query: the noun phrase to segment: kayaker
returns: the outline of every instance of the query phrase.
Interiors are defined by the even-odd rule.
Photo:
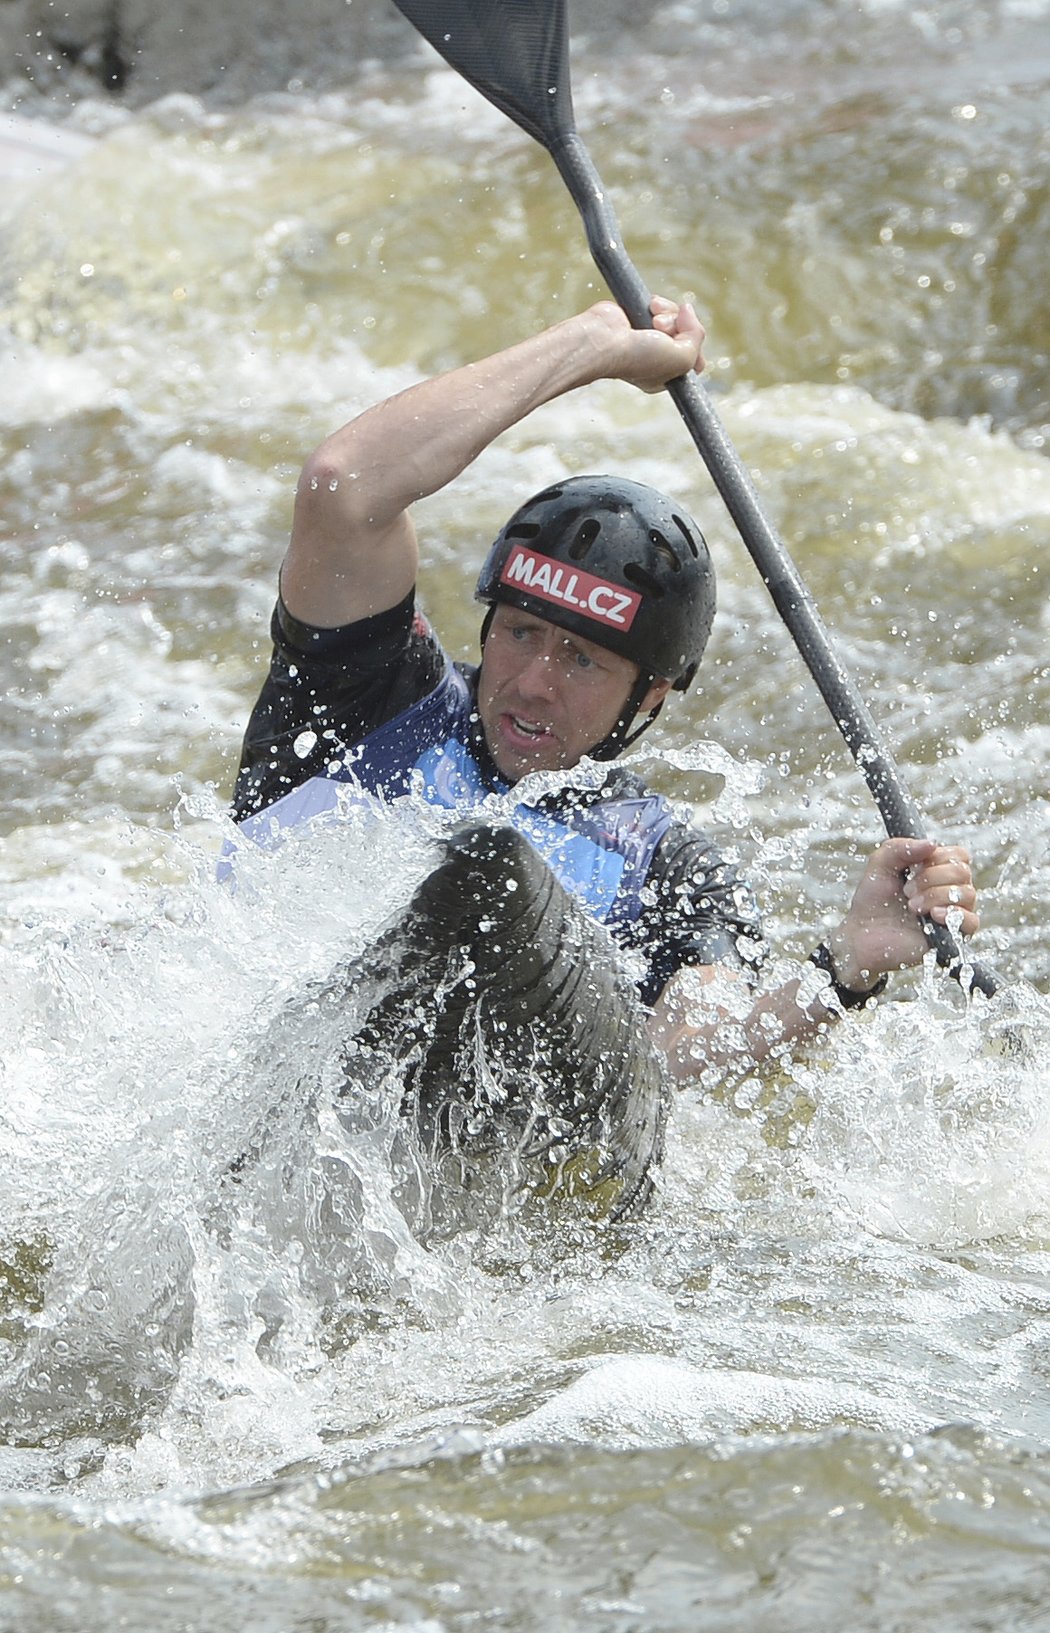
[[[358,415],[320,445],[303,466],[273,624],[272,664],[247,728],[234,801],[235,818],[259,842],[334,808],[341,784],[392,795],[419,789],[432,802],[466,813],[494,790],[507,790],[534,772],[568,772],[584,758],[610,762],[653,721],[669,691],[689,687],[704,649],[714,610],[714,577],[704,538],[684,510],[667,496],[617,476],[581,477],[556,484],[517,510],[488,553],[476,594],[485,605],[479,668],[451,664],[415,602],[419,552],[410,506],[448,485],[500,435],[541,405],[597,380],[622,380],[649,392],[702,365],[703,328],[690,304],[655,298],[652,330],[633,330],[617,305],[603,301],[523,341],[399,393]],[[644,967],[638,988],[651,1013],[651,1029],[674,1075],[685,1082],[726,1065],[747,1067],[880,993],[890,972],[920,963],[927,949],[919,915],[955,922],[964,937],[979,928],[969,857],[961,847],[916,840],[886,840],[871,856],[840,926],[811,957],[816,969],[768,993],[753,980],[765,950],[753,894],[711,841],[624,769],[611,766],[601,786],[524,794],[512,819],[568,887]]]

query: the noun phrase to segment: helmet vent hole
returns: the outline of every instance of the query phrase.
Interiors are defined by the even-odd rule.
[[[623,575],[624,579],[645,594],[655,599],[662,599],[665,593],[665,587],[659,580],[643,567],[636,563],[626,563],[623,569]]]
[[[664,535],[655,529],[651,529],[649,533],[649,541],[664,564],[674,572],[679,572],[681,568],[681,561],[677,552]]]
[[[568,548],[568,556],[575,561],[582,561],[588,553],[601,528],[601,523],[593,518],[588,518],[581,524]]]
[[[529,540],[535,539],[541,531],[540,525],[533,523],[521,522],[506,530],[505,537],[510,538]]]
[[[695,559],[699,559],[699,550],[690,528],[682,518],[675,514],[673,520],[685,539],[691,554]]]

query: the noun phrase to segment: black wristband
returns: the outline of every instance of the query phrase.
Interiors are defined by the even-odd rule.
[[[884,973],[871,988],[865,991],[860,991],[846,987],[837,978],[831,951],[827,943],[822,942],[809,956],[809,962],[830,976],[832,988],[843,1009],[851,1009],[865,1006],[869,1000],[877,998],[886,988],[888,976]]]

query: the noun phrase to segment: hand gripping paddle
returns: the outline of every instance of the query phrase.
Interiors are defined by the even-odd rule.
[[[455,70],[550,153],[582,217],[592,256],[611,292],[635,328],[651,327],[650,294],[622,244],[620,228],[595,167],[575,127],[570,80],[565,0],[394,0],[403,14]],[[924,824],[873,719],[834,650],[825,625],[792,560],[762,511],[755,488],[697,376],[689,373],[666,385],[778,610],[869,787],[890,836],[926,838]],[[967,962],[949,929],[925,919],[923,927],[940,963],[988,997],[995,994],[999,982],[989,970]]]

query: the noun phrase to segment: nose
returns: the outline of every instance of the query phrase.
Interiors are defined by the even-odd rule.
[[[534,653],[519,672],[517,678],[517,687],[520,694],[527,697],[545,697],[551,693],[555,680],[554,666],[549,652]]]

